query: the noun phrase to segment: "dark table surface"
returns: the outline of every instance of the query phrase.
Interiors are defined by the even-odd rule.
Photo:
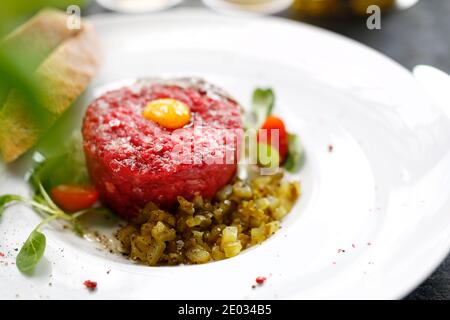
[[[399,12],[392,12],[382,16],[381,25],[381,30],[367,30],[364,19],[344,19],[308,20],[308,22],[339,33],[372,47],[390,57],[409,69],[419,64],[432,65],[450,74],[450,0],[422,0],[412,8]],[[445,299],[450,300],[450,256],[448,256],[435,272],[423,283],[419,287],[406,297],[406,299]],[[108,12],[93,2],[84,13],[88,15],[104,12]],[[282,17],[297,20],[302,20],[298,14],[289,9],[276,15]],[[186,0],[181,6],[192,7],[202,7],[200,0]]]

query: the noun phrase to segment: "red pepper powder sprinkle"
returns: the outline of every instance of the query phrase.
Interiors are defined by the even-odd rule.
[[[0,252],[0,257],[4,257],[6,255],[4,253]]]
[[[260,276],[256,278],[256,283],[260,285],[264,284],[265,280],[266,282],[266,277],[264,277]]]
[[[90,290],[92,291],[96,289],[97,287],[97,282],[91,281],[92,280],[88,280],[84,281],[84,286]]]

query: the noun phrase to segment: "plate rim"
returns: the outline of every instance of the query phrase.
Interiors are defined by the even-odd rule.
[[[386,61],[399,70],[403,70],[402,72],[407,74],[413,79],[412,72],[397,62],[374,49],[354,40],[329,30],[299,22],[294,21],[279,17],[261,17],[252,17],[252,19],[261,19],[268,20],[296,27],[300,27],[314,30],[314,31],[327,34],[333,37],[369,51]],[[446,248],[437,253],[432,253],[435,258],[431,264],[434,267],[426,267],[427,271],[415,272],[416,276],[419,272],[422,276],[417,276],[412,280],[408,281],[409,285],[397,286],[395,290],[390,290],[392,291],[388,298],[393,299],[401,298],[407,295],[432,273],[441,264],[443,259],[450,253],[450,237],[447,240]],[[204,14],[225,17],[214,12],[203,9],[195,8],[178,8],[168,12],[162,12],[143,14],[137,16],[133,15],[126,16],[115,13],[105,13],[89,16],[87,18],[95,23],[110,22],[115,19],[120,20],[144,19],[149,16],[158,15],[158,16],[179,14],[186,13]],[[241,20],[241,17],[233,17],[227,16],[228,19],[233,20]],[[294,296],[290,298],[295,298],[295,294]]]
[[[132,19],[140,18],[145,19],[146,16],[156,15],[161,16],[165,15],[190,14],[210,15],[236,21],[244,19],[264,20],[270,23],[274,23],[295,28],[303,28],[332,37],[338,40],[367,51],[388,63],[399,70],[408,75],[411,79],[415,81],[411,70],[408,69],[392,58],[369,46],[358,41],[336,32],[303,22],[277,16],[251,15],[241,15],[221,14],[215,11],[204,8],[194,8],[178,7],[171,11],[152,13],[137,16],[125,16],[115,13],[102,13],[86,17],[96,23],[107,23],[116,20],[126,21]],[[416,277],[415,281],[411,280],[408,285],[403,286],[403,288],[397,288],[396,292],[391,292],[389,299],[400,299],[405,297],[409,294],[428,278],[442,263],[450,253],[450,238],[448,238],[446,249],[434,254],[435,258],[434,262],[431,267]]]
[[[271,23],[275,23],[295,28],[303,28],[335,38],[338,40],[367,51],[390,64],[398,69],[415,81],[411,70],[408,69],[395,60],[373,48],[356,40],[328,29],[283,17],[275,16],[248,15],[244,16],[238,15],[224,15],[214,11],[203,8],[191,8],[179,7],[170,11],[145,14],[138,17],[126,16],[114,13],[103,13],[86,17],[93,20],[96,23],[104,23],[110,22],[115,19],[123,21],[138,18],[145,18],[145,16],[159,15],[194,14],[209,15],[232,20],[252,19],[259,20],[265,20]],[[434,254],[436,257],[435,261],[427,271],[421,272],[421,276],[417,276],[416,281],[410,281],[410,285],[406,285],[402,288],[398,288],[395,293],[391,293],[390,298],[395,299],[400,299],[405,297],[409,294],[428,278],[440,265],[450,253],[450,238],[448,238],[446,249]]]

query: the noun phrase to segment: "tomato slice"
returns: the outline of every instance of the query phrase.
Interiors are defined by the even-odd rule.
[[[279,118],[275,116],[271,115],[266,118],[266,119],[261,128],[267,130],[267,136],[258,134],[258,142],[264,142],[278,148],[280,156],[280,164],[284,163],[288,154],[288,135],[285,126],[284,122]],[[276,141],[272,141],[272,133],[273,133],[272,129],[279,129],[278,147],[275,142]]]
[[[51,190],[51,196],[53,200],[59,207],[65,211],[70,212],[74,212],[91,208],[95,204],[99,197],[98,191],[94,188],[90,186],[59,185]]]

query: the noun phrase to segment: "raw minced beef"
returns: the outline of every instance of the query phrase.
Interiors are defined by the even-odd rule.
[[[178,195],[190,200],[197,194],[205,198],[212,198],[218,190],[231,180],[235,174],[237,165],[237,149],[240,129],[242,128],[240,106],[231,98],[219,89],[200,80],[185,79],[168,81],[149,80],[139,82],[131,86],[108,92],[94,101],[88,108],[84,119],[82,132],[87,163],[92,180],[100,193],[102,202],[126,219],[134,217],[148,202],[152,202],[164,208],[176,207]],[[191,109],[191,122],[183,128],[174,132],[144,118],[142,112],[145,106],[154,99],[172,98],[183,102]]]

